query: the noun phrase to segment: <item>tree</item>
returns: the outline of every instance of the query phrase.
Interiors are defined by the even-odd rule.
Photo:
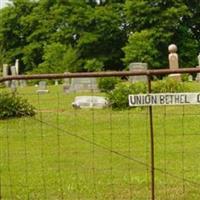
[[[147,33],[149,30],[149,35],[151,35],[151,41],[146,41],[148,44],[148,46],[151,46],[153,52],[157,52],[152,54],[150,51],[148,56],[151,56],[151,60],[148,63],[150,67],[162,67],[168,65],[167,60],[167,48],[170,43],[174,43],[181,47],[184,47],[184,51],[193,52],[193,53],[197,51],[197,41],[193,38],[189,28],[185,24],[184,19],[191,15],[190,10],[186,4],[182,1],[178,0],[161,0],[157,1],[143,0],[127,0],[125,6],[127,17],[127,21],[128,25],[129,33],[133,32],[133,34],[137,31],[137,37],[140,41],[140,48],[146,48],[146,43],[142,42],[144,38],[142,34],[144,34],[143,29]],[[184,57],[184,53],[180,53],[180,59],[184,66],[188,66],[188,63],[194,63],[194,58],[188,56]],[[137,49],[136,45],[138,45],[139,41],[135,43],[131,43],[129,39],[128,48],[124,48],[126,54],[129,47]],[[141,61],[145,57],[147,52],[143,51],[140,55],[140,57],[137,55],[132,55],[133,59],[136,56]],[[133,37],[130,33],[129,37]]]
[[[152,31],[146,30],[142,30],[142,31],[131,34],[128,40],[128,45],[122,49],[124,50],[126,57],[125,55],[124,61],[127,65],[132,62],[145,62],[149,64],[151,66],[157,67],[159,66],[159,62],[156,62],[156,58],[158,57],[159,53],[155,45],[154,36],[153,38],[154,32]]]
[[[167,48],[170,43],[175,43],[179,46],[179,51],[181,66],[195,66],[197,52],[200,45],[199,36],[199,6],[197,0],[110,0],[42,0],[38,1],[30,0],[12,0],[13,4],[5,8],[0,10],[0,48],[1,62],[12,63],[17,59],[20,59],[23,72],[31,71],[43,73],[44,72],[85,71],[112,70],[122,70],[130,62],[137,61],[148,62],[150,67],[162,67],[168,65],[168,55]]]
[[[185,4],[187,5],[189,10],[190,10],[190,14],[189,16],[185,16],[184,19],[183,19],[187,27],[190,29],[198,43],[199,49],[200,47],[200,4],[199,0],[184,0]]]
[[[23,55],[23,48],[27,43],[26,39],[29,34],[30,34],[31,30],[23,24],[23,18],[29,15],[32,11],[36,3],[28,0],[13,0],[13,3],[3,9],[0,10],[0,53],[3,57],[1,62],[9,63],[13,63],[17,57],[18,58],[21,59]]]
[[[60,58],[68,60],[68,56],[73,56],[73,60],[76,64],[74,68],[63,61],[66,66],[65,70],[76,71],[94,70],[96,69],[89,67],[93,62],[99,71],[99,62],[104,69],[123,69],[123,63],[120,58],[124,56],[122,49],[126,41],[126,33],[123,26],[125,18],[123,11],[123,1],[101,1],[99,4],[97,1],[73,0],[64,1],[56,0],[41,0],[34,3],[28,0],[13,0],[13,5],[0,11],[3,16],[4,20],[2,24],[1,41],[5,41],[0,47],[1,51],[6,55],[6,59],[12,62],[17,58],[23,61],[24,71],[37,71],[44,70],[51,71],[55,68],[55,64],[51,67],[50,64],[55,63],[60,63]],[[55,50],[61,44],[64,49],[66,49],[66,53]],[[19,32],[16,37],[14,31],[16,28]],[[53,54],[55,59],[52,62],[51,54]],[[22,8],[28,11],[22,13]],[[11,26],[10,30],[7,29],[7,26]],[[47,70],[47,65],[52,70]],[[10,39],[6,35],[11,35]],[[20,13],[16,16],[17,11]],[[56,70],[60,71],[60,68]],[[64,71],[64,66],[62,68]]]

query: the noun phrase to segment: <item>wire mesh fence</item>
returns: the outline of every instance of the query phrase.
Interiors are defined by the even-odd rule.
[[[48,92],[43,94],[37,93],[36,83],[31,80],[25,87],[17,89],[17,95],[27,99],[36,108],[37,114],[33,117],[24,117],[5,120],[0,120],[0,199],[67,199],[71,200],[78,199],[82,200],[97,199],[139,199],[152,199],[152,174],[150,128],[150,111],[148,107],[118,110],[114,110],[109,107],[102,109],[91,108],[87,109],[78,109],[73,107],[72,103],[76,96],[106,96],[106,94],[96,90],[80,91],[63,91],[63,84],[53,84],[48,81]],[[200,108],[197,104],[187,106],[163,106],[153,107],[154,159],[155,199],[175,200],[180,199],[194,200],[200,198],[200,153],[199,149],[200,143]],[[4,88],[0,90],[8,90]]]

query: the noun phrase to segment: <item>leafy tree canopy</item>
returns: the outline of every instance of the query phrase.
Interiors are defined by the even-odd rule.
[[[150,68],[159,68],[168,66],[167,53],[167,48],[170,43],[174,43],[178,45],[181,66],[196,66],[197,63],[196,58],[200,45],[200,10],[198,0],[95,0],[15,0],[11,0],[11,4],[0,10],[0,63],[14,63],[15,59],[20,59],[21,72],[31,71],[35,73],[52,73],[68,71],[88,71],[111,70],[120,70],[125,68],[131,62],[147,62]]]

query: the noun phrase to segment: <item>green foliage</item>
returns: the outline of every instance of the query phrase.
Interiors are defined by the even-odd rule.
[[[0,10],[1,19],[0,26],[0,54],[3,55],[3,61],[13,63],[16,58],[21,60],[22,71],[34,71],[42,73],[68,71],[74,72],[79,71],[97,71],[104,67],[107,69],[115,69],[122,68],[123,64],[121,60],[123,53],[121,48],[125,45],[126,39],[126,34],[125,30],[119,28],[124,20],[121,13],[123,12],[123,3],[113,2],[98,5],[95,1],[91,2],[83,0],[79,1],[75,0],[65,1],[50,1],[42,0],[38,1],[20,0],[15,0],[14,4]],[[92,68],[90,63],[97,59],[94,63],[97,68]],[[66,53],[63,52],[65,48]]]
[[[0,119],[4,119],[18,117],[27,116],[31,116],[35,115],[34,107],[27,102],[27,100],[23,99],[15,94],[8,93],[4,92],[5,93],[0,93]]]
[[[159,68],[168,66],[168,55],[167,48],[170,43],[176,43],[179,49],[180,66],[185,67],[196,66],[196,57],[200,46],[199,27],[199,4],[197,0],[174,0],[166,1],[160,0],[156,1],[144,0],[111,0],[107,1],[83,0],[68,0],[64,1],[52,0],[42,0],[38,1],[24,0],[12,0],[12,4],[0,10],[0,63],[14,64],[15,59],[19,59],[21,72],[28,72],[32,71],[42,73],[50,73],[68,71],[74,72],[79,71],[119,70],[124,69],[126,65],[132,62],[147,62],[150,68]]]
[[[137,82],[133,84],[129,83],[125,82],[127,83],[120,83],[116,85],[115,89],[108,93],[108,98],[111,105],[113,109],[125,109],[129,107],[128,102],[128,96],[129,94],[133,94],[146,93],[147,89],[145,83],[141,82]]]
[[[159,66],[159,64],[160,63],[156,62],[156,58],[158,57],[159,53],[156,48],[155,46],[155,42],[153,36],[153,31],[143,30],[140,32],[136,32],[130,35],[129,37],[127,46],[123,48],[124,52],[125,52],[125,56],[124,60],[126,64],[130,63],[131,62],[144,62],[148,63],[149,66],[154,67],[154,68]]]
[[[64,72],[65,71],[63,63],[63,57],[66,50],[66,47],[63,45],[59,43],[53,43],[51,44],[50,44],[45,47],[44,48],[44,53],[43,58],[44,62],[40,64],[38,69],[40,72],[41,73],[47,72],[48,73]]]
[[[127,0],[125,4],[125,9],[126,13],[129,32],[129,41],[127,45],[124,49],[125,53],[125,62],[130,61],[132,58],[141,60],[144,59],[148,63],[150,67],[159,67],[159,68],[168,66],[167,52],[167,48],[170,43],[174,43],[177,44],[180,53],[179,58],[181,66],[194,67],[195,59],[198,52],[197,46],[200,42],[197,36],[195,39],[196,33],[193,29],[197,29],[198,22],[197,18],[193,18],[196,14],[192,11],[191,7],[191,3],[185,0],[183,1],[176,0],[174,1],[166,1],[160,0],[156,1],[142,0]],[[193,28],[187,23],[191,17],[194,21]],[[133,56],[129,55],[129,50],[135,50]],[[197,2],[193,2],[193,6],[192,7],[199,6]],[[135,46],[139,45],[139,47]]]
[[[181,79],[183,82],[187,82],[189,78],[189,75],[191,74],[187,73],[183,73],[185,74],[181,74]]]
[[[171,77],[172,78],[168,77],[162,80],[154,81],[152,84],[152,93],[158,93],[173,92],[171,93],[176,92],[182,92],[187,90],[186,86],[181,82]]]
[[[100,78],[98,82],[98,87],[101,91],[102,92],[109,92],[115,88],[116,84],[118,84],[121,80],[120,78],[116,77],[106,77],[104,78]]]
[[[128,101],[128,95],[131,94],[140,94],[147,93],[147,86],[144,82],[140,82],[132,83],[124,82],[116,85],[115,89],[108,93],[108,98],[113,109],[125,109],[129,108]],[[165,78],[165,79],[152,82],[152,93],[163,93],[170,92],[168,93],[175,92],[179,92],[188,91],[188,89],[184,84],[179,81],[178,81],[173,78]]]
[[[84,67],[86,70],[92,72],[97,71],[101,71],[103,68],[103,62],[96,59],[89,59],[91,60],[87,60]]]

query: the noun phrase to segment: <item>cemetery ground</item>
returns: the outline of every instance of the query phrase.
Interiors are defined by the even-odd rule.
[[[64,94],[60,86],[49,86],[49,94],[36,94],[36,88],[28,86],[19,89],[19,94],[37,108],[37,115],[33,117],[25,117],[0,121],[0,160],[0,167],[1,193],[2,199],[67,199],[71,200],[78,199],[132,199],[145,200],[150,198],[150,147],[149,124],[148,107],[119,111],[114,111],[110,108],[100,109],[74,109],[71,105],[75,96],[82,94],[78,92]],[[153,108],[153,114],[155,141],[155,185],[156,199],[176,200],[180,199],[195,200],[200,198],[199,188],[200,178],[200,110],[200,106],[158,106]],[[200,90],[200,86],[196,83],[185,83],[196,92]]]

